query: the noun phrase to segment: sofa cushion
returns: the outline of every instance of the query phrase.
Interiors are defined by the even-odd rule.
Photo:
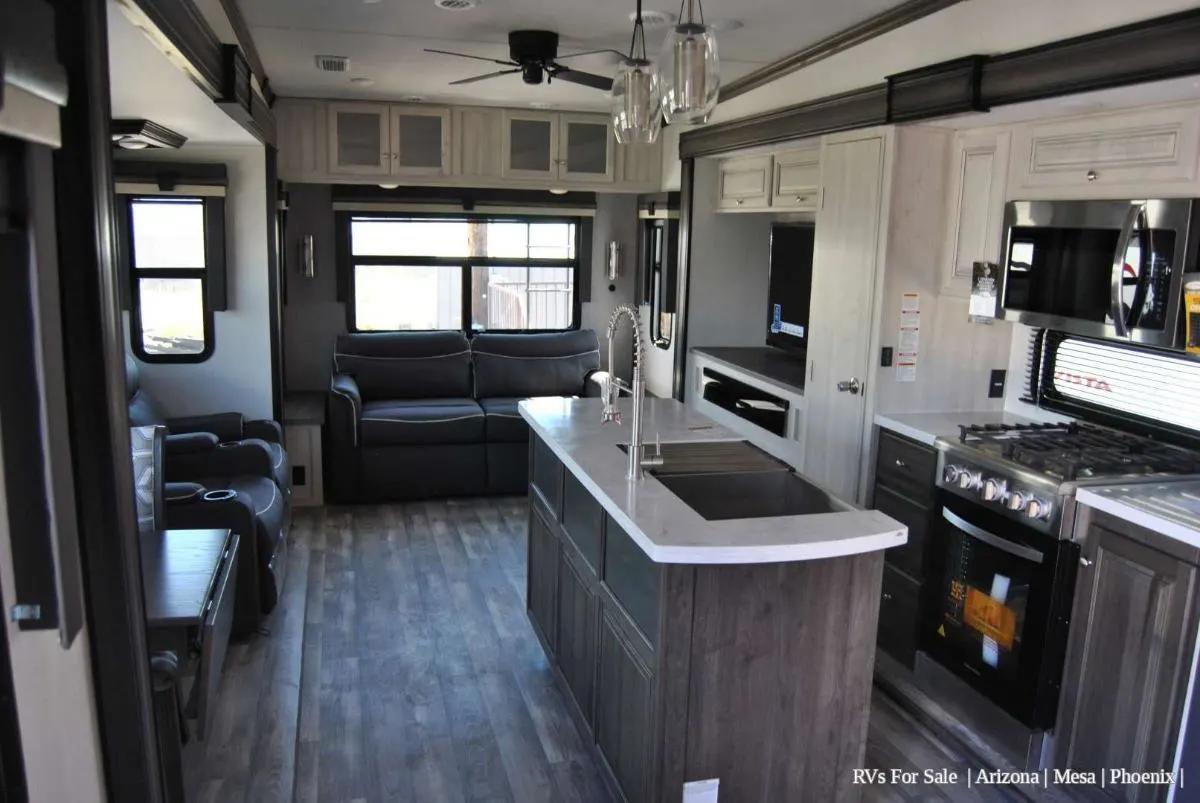
[[[360,422],[360,441],[363,447],[422,444],[479,443],[484,442],[485,426],[484,413],[478,403],[469,398],[446,398],[365,402]]]
[[[583,394],[587,374],[600,366],[599,351],[595,334],[591,329],[567,332],[542,334],[477,334],[471,342],[471,354],[475,370],[475,398],[514,398],[536,396],[567,396]]]
[[[457,398],[471,396],[471,364],[469,344],[463,332],[399,332],[395,333],[359,333],[338,335],[334,356],[334,375],[345,373],[355,378],[363,401],[404,399]]]
[[[478,401],[485,414],[486,440],[490,443],[524,443],[528,441],[528,425],[520,415],[518,408],[521,398],[486,398]]]

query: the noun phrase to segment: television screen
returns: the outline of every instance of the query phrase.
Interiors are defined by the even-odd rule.
[[[772,225],[766,344],[802,355],[806,351],[811,294],[815,226],[811,224],[778,223]]]

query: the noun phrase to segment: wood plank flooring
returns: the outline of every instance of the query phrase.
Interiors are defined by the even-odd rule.
[[[267,624],[272,634],[230,647],[212,731],[207,742],[189,744],[184,753],[189,800],[204,803],[538,803],[607,803],[611,798],[569,714],[524,611],[526,502],[523,497],[296,510],[285,586],[279,608]],[[866,766],[876,769],[967,769],[967,762],[877,691],[873,702]],[[1005,801],[1022,799],[1003,788],[966,789],[962,782],[954,786],[864,787],[863,801]]]

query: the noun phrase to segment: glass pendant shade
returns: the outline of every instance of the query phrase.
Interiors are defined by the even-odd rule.
[[[626,59],[615,76],[610,99],[614,134],[618,143],[625,145],[642,144],[652,144],[657,140],[662,124],[658,86],[658,77],[647,61],[640,59]]]
[[[715,34],[710,26],[689,22],[674,27],[665,39],[658,64],[662,111],[668,123],[698,124],[707,122],[717,102],[720,82],[719,66]]]

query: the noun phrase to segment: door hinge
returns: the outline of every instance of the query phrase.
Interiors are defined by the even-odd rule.
[[[818,209],[824,209],[824,202],[825,198],[824,189],[822,185],[819,189]]]

